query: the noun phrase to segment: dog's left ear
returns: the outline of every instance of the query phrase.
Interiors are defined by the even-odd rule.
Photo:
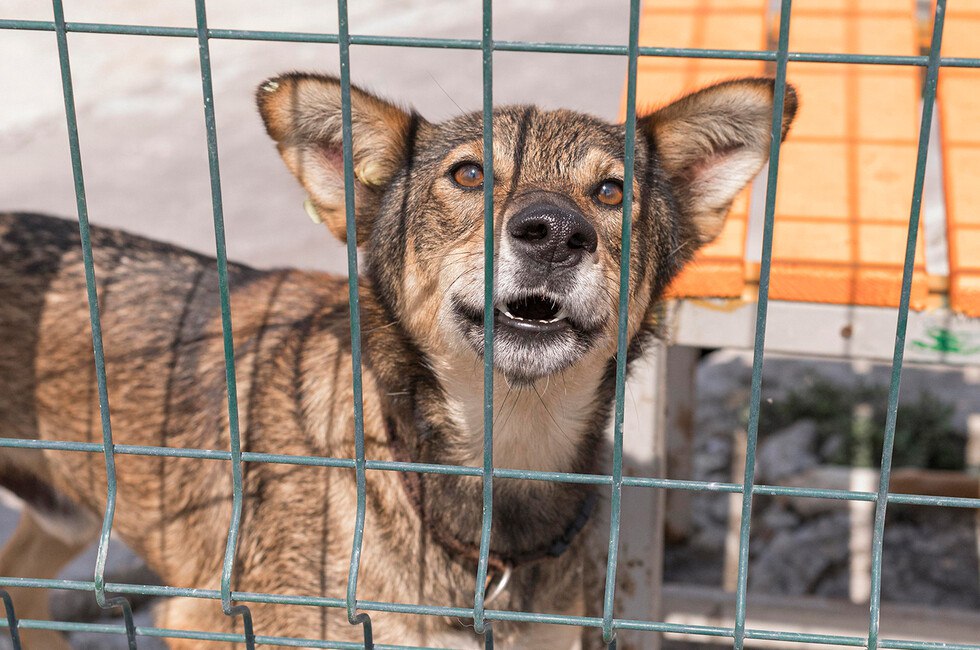
[[[768,158],[773,108],[773,80],[763,78],[749,78],[720,83],[686,96],[639,120],[637,125],[651,136],[660,160],[673,186],[681,208],[693,222],[700,244],[708,243],[719,235],[734,198],[756,175]],[[797,96],[792,86],[787,85],[780,136],[785,137],[797,109]]]
[[[270,137],[275,141],[286,165],[309,193],[314,218],[325,223],[338,239],[346,241],[345,194],[342,135],[341,85],[338,78],[321,75],[292,73],[270,79],[259,86],[256,94],[258,107]],[[365,243],[369,237],[385,189],[405,162],[413,119],[412,115],[396,106],[356,87],[351,86],[351,103],[355,206],[358,245]]]

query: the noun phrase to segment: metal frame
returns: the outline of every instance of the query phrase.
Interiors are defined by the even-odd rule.
[[[776,301],[769,304],[768,317],[776,326],[767,332],[766,349],[767,353],[875,361],[891,361],[894,353],[893,342],[880,334],[896,327],[896,310],[892,308]],[[723,299],[677,301],[669,306],[668,317],[671,344],[691,347],[751,349],[753,345],[756,307],[752,302]],[[939,364],[950,366],[980,365],[980,320],[957,314],[945,308],[909,314],[904,365]],[[956,351],[931,344],[936,332],[945,332],[969,342],[969,349]]]
[[[888,502],[980,509],[980,499],[888,494],[888,486],[901,376],[909,317],[909,298],[934,101],[940,67],[980,68],[980,59],[940,57],[946,0],[937,0],[929,56],[891,56],[789,52],[790,0],[782,0],[777,50],[773,51],[638,47],[640,0],[630,0],[629,39],[626,46],[492,40],[492,0],[484,0],[482,40],[388,37],[349,34],[346,0],[338,0],[339,34],[208,29],[205,0],[195,0],[197,24],[192,28],[65,22],[61,0],[52,0],[54,21],[0,20],[0,29],[53,31],[57,37],[90,315],[103,434],[102,444],[0,438],[0,446],[104,454],[107,471],[107,500],[93,581],[77,581],[0,577],[0,593],[6,610],[0,626],[10,628],[14,646],[19,649],[18,629],[41,629],[126,634],[133,649],[139,636],[150,636],[275,645],[325,648],[394,647],[373,644],[370,614],[374,611],[470,619],[492,648],[492,621],[520,621],[601,628],[604,641],[614,649],[618,629],[731,638],[738,650],[749,640],[762,639],[875,648],[980,650],[980,646],[879,638],[880,572],[885,515]],[[492,453],[492,317],[485,318],[485,427],[483,467],[450,466],[369,460],[365,458],[361,385],[357,258],[354,230],[349,47],[353,45],[480,49],[483,54],[485,183],[485,307],[492,314],[493,250],[492,84],[494,51],[544,52],[618,55],[627,57],[626,188],[632,185],[636,115],[636,70],[639,56],[761,60],[776,62],[776,82],[760,276],[753,345],[754,351],[746,464],[743,483],[714,483],[622,475],[626,329],[631,220],[623,218],[612,474],[589,475],[494,468]],[[755,485],[755,460],[768,310],[768,292],[786,69],[789,61],[799,61],[917,66],[925,68],[924,102],[895,343],[880,484],[875,492]],[[67,39],[68,32],[165,36],[198,39],[208,150],[224,344],[231,450],[192,449],[113,444],[104,359]],[[334,43],[340,45],[349,278],[354,381],[355,458],[332,458],[253,453],[241,450],[235,387],[234,347],[228,291],[219,166],[208,43],[210,39],[223,39]],[[871,597],[867,636],[808,634],[745,627],[751,502],[755,494],[861,501],[875,504]],[[622,487],[708,491],[741,494],[742,517],[734,620],[731,626],[686,625],[615,617],[617,559],[620,545]],[[493,479],[500,477],[609,486],[611,496],[609,540],[601,618],[486,609],[483,591],[490,547]],[[403,471],[480,476],[483,482],[483,521],[474,606],[465,608],[358,600],[357,583],[366,499],[366,471]],[[229,461],[233,480],[233,505],[219,591],[105,582],[105,564],[116,499],[115,456],[129,454]],[[233,563],[241,519],[243,462],[265,462],[355,469],[357,490],[356,526],[345,599],[231,591]],[[254,635],[247,603],[269,603],[346,609],[350,624],[363,626],[364,644]],[[220,601],[227,616],[243,616],[243,634],[186,631],[134,626],[126,594],[193,597]],[[123,607],[125,626],[17,619],[5,587],[30,587],[92,591],[101,607]],[[630,214],[632,196],[626,193],[623,214]],[[106,591],[123,595],[106,598]]]

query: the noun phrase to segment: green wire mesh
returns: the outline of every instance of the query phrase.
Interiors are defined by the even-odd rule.
[[[253,650],[255,643],[250,612],[246,606],[232,606],[231,584],[242,514],[243,498],[243,484],[240,433],[238,412],[234,347],[228,283],[222,200],[209,47],[208,43],[205,0],[196,0],[195,7],[206,131],[218,277],[227,398],[233,492],[233,504],[221,574],[221,601],[223,612],[229,616],[241,615],[244,629],[244,640],[248,650]]]
[[[933,30],[923,91],[923,108],[920,122],[916,164],[908,230],[901,291],[883,445],[878,493],[875,509],[872,546],[870,610],[868,650],[875,650],[879,645],[879,621],[881,594],[881,570],[886,509],[889,499],[888,489],[895,438],[900,386],[907,328],[914,260],[918,231],[932,119],[938,82],[939,60],[945,16],[946,0],[937,0],[933,24]]]
[[[94,574],[94,591],[97,603],[102,608],[106,609],[119,606],[122,610],[130,650],[136,650],[135,629],[131,607],[126,599],[121,597],[106,598],[104,576],[109,542],[116,502],[117,485],[101,325],[85,192],[66,33],[62,0],[53,0],[53,7],[70,147],[87,295],[95,361],[95,367],[103,441],[103,454],[105,459],[107,482],[107,493],[105,510],[98,545]],[[19,639],[12,639],[15,646],[19,645]]]
[[[610,527],[603,601],[602,640],[612,648],[616,647],[614,624],[614,610],[616,575],[619,545],[621,502],[623,482],[623,433],[627,352],[628,302],[635,151],[637,70],[640,4],[640,0],[630,0],[627,87],[627,114],[625,126],[624,178],[623,214],[621,228],[622,247],[620,265],[618,319],[613,447],[613,467],[610,509]]]
[[[493,409],[493,344],[494,322],[493,290],[494,272],[494,200],[493,134],[492,129],[493,105],[493,69],[492,0],[483,0],[482,33],[483,110],[484,223],[484,350],[484,401],[483,444],[481,537],[475,588],[473,618],[475,631],[484,636],[485,646],[488,650],[493,649],[493,632],[486,620],[484,585],[487,579],[492,526],[493,490],[493,452],[492,435],[494,418]]]
[[[52,0],[53,21],[0,19],[0,29],[53,31],[57,39],[90,317],[103,437],[102,443],[0,438],[0,447],[103,454],[107,472],[107,498],[93,581],[0,577],[0,595],[5,611],[0,627],[8,627],[15,650],[20,650],[19,630],[34,629],[126,635],[131,649],[139,636],[261,644],[280,647],[353,648],[404,648],[409,646],[374,645],[369,611],[470,619],[489,648],[493,646],[492,621],[543,623],[598,628],[609,647],[615,647],[617,629],[728,638],[740,650],[747,639],[913,650],[980,650],[980,644],[953,644],[880,638],[881,566],[886,507],[890,503],[980,509],[980,498],[888,494],[914,259],[934,101],[940,67],[980,68],[980,59],[940,57],[946,0],[936,2],[931,46],[926,56],[892,56],[788,51],[791,0],[782,0],[776,51],[642,47],[638,46],[640,0],[630,0],[629,35],[626,46],[493,40],[491,0],[483,0],[483,31],[481,40],[350,35],[346,0],[338,0],[339,33],[321,33],[208,29],[205,0],[196,0],[196,28],[65,22],[62,0]],[[627,56],[625,187],[632,187],[636,117],[636,76],[639,56],[775,61],[776,76],[751,390],[745,474],[742,484],[622,476],[630,219],[623,218],[612,474],[583,474],[494,468],[492,450],[493,392],[493,209],[492,102],[494,50]],[[756,485],[754,481],[780,144],[780,133],[788,61],[916,66],[925,68],[923,104],[878,492]],[[482,467],[367,460],[364,449],[359,303],[354,209],[349,47],[353,45],[482,50],[483,71],[484,219],[485,247],[484,450]],[[198,42],[208,153],[225,360],[230,450],[113,444],[101,330],[67,39],[69,32],[196,38]],[[210,39],[324,43],[339,44],[353,373],[355,459],[256,453],[241,450],[218,153],[209,50]],[[747,628],[745,623],[751,510],[754,495],[784,496],[875,502],[869,629],[866,637],[801,633]],[[623,486],[742,494],[735,618],[731,627],[681,624],[616,618],[614,608],[620,525],[620,505]],[[493,504],[493,478],[605,485],[611,489],[609,544],[601,618],[486,609],[484,587],[487,578]],[[483,480],[483,513],[474,608],[369,601],[356,598],[366,504],[366,472],[370,470],[476,476]],[[105,582],[105,567],[116,500],[115,455],[188,458],[231,463],[233,484],[233,508],[218,590]],[[356,522],[345,598],[242,592],[232,590],[234,561],[243,505],[242,466],[246,462],[355,469],[357,492]],[[248,602],[345,609],[351,625],[363,625],[364,643],[254,635]],[[242,634],[135,627],[127,594],[220,601],[226,615],[243,617]],[[124,625],[18,619],[6,588],[18,587],[93,592],[101,608],[122,607]],[[631,214],[632,195],[625,192],[623,214]]]
[[[352,348],[354,419],[355,435],[356,515],[345,604],[350,625],[363,625],[364,648],[373,648],[372,628],[369,615],[357,613],[356,591],[366,509],[366,478],[363,417],[360,320],[357,263],[357,240],[354,216],[353,156],[350,87],[350,67],[347,0],[338,0],[338,13],[340,36],[340,67],[342,102],[342,139],[345,185],[346,233],[347,244],[350,320]]]
[[[770,136],[771,140],[765,207],[762,251],[753,357],[750,399],[750,411],[747,429],[747,448],[743,484],[739,544],[737,573],[734,642],[735,650],[742,650],[745,638],[745,621],[747,605],[747,582],[752,501],[753,501],[758,428],[761,405],[762,378],[768,306],[768,301],[776,195],[786,83],[787,58],[791,18],[791,0],[783,0],[781,5],[776,64],[776,73]]]

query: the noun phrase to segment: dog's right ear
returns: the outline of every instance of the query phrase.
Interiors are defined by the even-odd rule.
[[[655,148],[676,194],[681,210],[688,215],[695,227],[698,245],[708,243],[720,234],[732,203],[738,194],[756,175],[768,159],[770,146],[774,96],[774,80],[765,78],[746,78],[722,82],[688,95],[638,120],[637,126],[653,137]],[[785,137],[797,111],[798,101],[794,87],[786,84],[780,137]]]
[[[257,90],[257,104],[269,135],[276,142],[280,153],[287,166],[309,193],[314,217],[324,222],[338,239],[346,241],[341,88],[340,79],[320,75],[292,73],[266,80]],[[351,91],[352,136],[354,165],[355,217],[358,245],[367,241],[385,189],[405,161],[413,116],[394,105],[352,86]]]

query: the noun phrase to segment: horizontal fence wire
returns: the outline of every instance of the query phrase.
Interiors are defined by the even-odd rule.
[[[850,490],[755,484],[753,492],[759,495],[876,502],[878,493]],[[742,485],[737,483],[629,476],[623,476],[623,487],[649,488],[726,493],[741,493]],[[596,485],[612,485],[612,475],[513,469],[495,467],[492,474],[496,478]],[[266,463],[345,469],[355,469],[357,460],[349,458],[260,453],[242,451],[242,462]],[[482,468],[473,466],[372,460],[366,459],[365,466],[366,470],[407,472],[467,476],[482,476]],[[202,460],[231,460],[230,451],[219,450],[116,444],[114,448],[117,455],[138,455],[160,457],[190,458]],[[911,505],[980,509],[980,498],[922,495],[889,492],[888,502]],[[51,440],[0,439],[0,447],[38,449],[88,453],[102,453],[103,448],[101,444]]]
[[[555,53],[628,56],[628,47],[622,45],[498,40],[493,43],[493,51]],[[777,52],[768,50],[749,50],[639,46],[637,56],[741,60],[777,61]],[[788,62],[846,63],[927,67],[928,56],[830,53],[810,52],[788,52]],[[353,45],[409,47],[420,48],[482,50],[482,40],[469,39],[409,37],[352,34],[349,41]],[[339,34],[327,33],[251,30],[210,29],[207,36],[212,39],[305,43],[339,44]],[[188,38],[197,38],[194,28],[77,22],[68,22],[65,27],[67,32]],[[54,23],[49,21],[0,19],[0,29],[35,31],[55,31]],[[941,57],[940,67],[980,68],[980,58],[964,57]]]
[[[623,630],[734,638],[734,627],[728,627],[617,619],[613,620],[614,629]],[[867,646],[866,637],[781,631],[747,628],[743,638],[820,645]],[[601,628],[602,618],[486,609],[485,614],[487,621],[503,621]],[[473,609],[357,600],[358,608],[367,611],[445,617],[472,618]],[[246,602],[345,608],[345,600],[341,598],[304,597],[242,592],[233,592],[232,597],[237,601]],[[119,593],[159,596],[177,596],[221,600],[220,591],[107,583],[107,588]],[[42,629],[113,634],[125,634],[126,629],[123,625],[83,623],[22,619],[18,621],[20,629]],[[236,642],[244,642],[244,635],[237,634],[165,629],[137,626],[136,635]],[[980,650],[980,644],[880,639],[877,647],[913,650]],[[17,587],[55,588],[79,591],[92,591],[92,582],[2,578],[0,585],[15,581]],[[349,644],[326,641],[255,635],[255,643],[278,646],[348,647],[363,648],[362,644]],[[374,648],[403,648],[412,646],[395,646],[376,644]],[[9,626],[6,619],[0,619],[0,628]]]
[[[426,38],[349,34],[346,0],[338,1],[339,33],[208,29],[204,0],[196,0],[197,27],[171,27],[65,21],[60,0],[52,0],[55,21],[0,19],[0,30],[53,31],[58,41],[71,157],[86,279],[103,434],[103,443],[48,440],[0,439],[0,448],[42,449],[103,454],[107,470],[107,501],[93,581],[0,577],[0,592],[6,609],[0,627],[8,627],[17,647],[19,630],[29,629],[128,635],[131,648],[138,636],[319,648],[410,648],[406,646],[373,644],[368,611],[472,619],[492,647],[491,621],[503,621],[580,626],[601,629],[606,642],[615,645],[616,629],[731,638],[738,649],[747,639],[909,650],[980,650],[980,644],[959,644],[879,638],[880,574],[885,511],[887,503],[980,509],[980,499],[889,493],[888,488],[907,321],[911,272],[922,195],[929,130],[939,68],[980,68],[980,58],[939,56],[945,0],[936,2],[931,50],[922,56],[796,52],[788,50],[790,0],[783,0],[777,50],[760,50],[642,47],[637,42],[639,0],[630,2],[630,33],[628,45],[492,40],[492,0],[484,0],[484,31],[482,39]],[[627,134],[635,128],[635,68],[639,56],[775,62],[777,79],[760,285],[746,472],[743,484],[622,476],[622,393],[625,375],[624,352],[629,246],[629,219],[624,219],[620,287],[620,322],[614,426],[614,459],[612,475],[518,470],[492,466],[492,318],[486,318],[484,462],[482,467],[370,460],[365,458],[361,393],[356,236],[354,222],[349,45],[481,50],[484,68],[485,232],[485,313],[491,313],[493,271],[492,52],[499,51],[627,56]],[[753,444],[757,433],[767,301],[763,278],[768,279],[779,149],[779,125],[787,62],[842,63],[925,67],[924,101],[883,452],[878,492],[755,485]],[[95,281],[66,34],[81,33],[190,38],[198,39],[209,158],[229,407],[230,451],[220,450],[113,444]],[[354,373],[355,459],[242,452],[237,421],[234,356],[208,43],[209,39],[330,44],[340,45],[348,257]],[[748,542],[752,497],[758,495],[871,502],[876,503],[872,572],[872,598],[868,637],[804,633],[746,628],[745,619]],[[623,487],[666,489],[743,494],[736,618],[732,627],[618,619],[613,616],[618,528],[618,498]],[[588,484],[612,488],[613,504],[603,617],[591,617],[485,609],[481,587],[486,577],[491,532],[492,482],[494,478]],[[372,601],[355,598],[366,497],[366,471],[391,471],[475,476],[484,479],[484,515],[474,608]],[[114,455],[186,458],[231,462],[233,477],[233,509],[219,590],[105,582],[104,570],[115,503]],[[233,591],[231,581],[242,506],[242,463],[270,463],[355,470],[357,481],[357,523],[345,598]],[[246,605],[232,606],[232,602],[307,606],[346,609],[351,624],[364,624],[364,644],[252,634]],[[220,600],[226,613],[246,615],[244,634],[178,630],[134,625],[128,603],[123,597],[105,598],[105,593]],[[123,606],[125,625],[18,619],[5,588],[40,588],[93,592],[102,607]],[[632,136],[626,139],[626,187],[632,171]],[[623,213],[629,210],[631,195],[627,191]]]
[[[878,493],[849,490],[756,484],[753,489],[754,494],[769,496],[874,502],[878,499]],[[624,487],[680,490],[732,494],[742,493],[742,485],[738,483],[623,476]],[[555,472],[500,468],[495,467],[492,474],[496,478],[596,485],[612,485],[611,475]],[[482,468],[472,466],[432,464],[391,461],[365,460],[366,470],[406,472],[468,476],[482,476]],[[355,459],[343,458],[242,452],[242,462],[266,463],[344,469],[355,469]],[[219,450],[123,445],[116,444],[114,452],[118,455],[189,458],[203,460],[231,460],[230,452]],[[889,492],[887,497],[890,503],[910,505],[980,509],[980,498],[921,495]],[[101,454],[103,447],[97,443],[82,443],[62,441],[43,441],[0,438],[0,447],[40,449]]]

